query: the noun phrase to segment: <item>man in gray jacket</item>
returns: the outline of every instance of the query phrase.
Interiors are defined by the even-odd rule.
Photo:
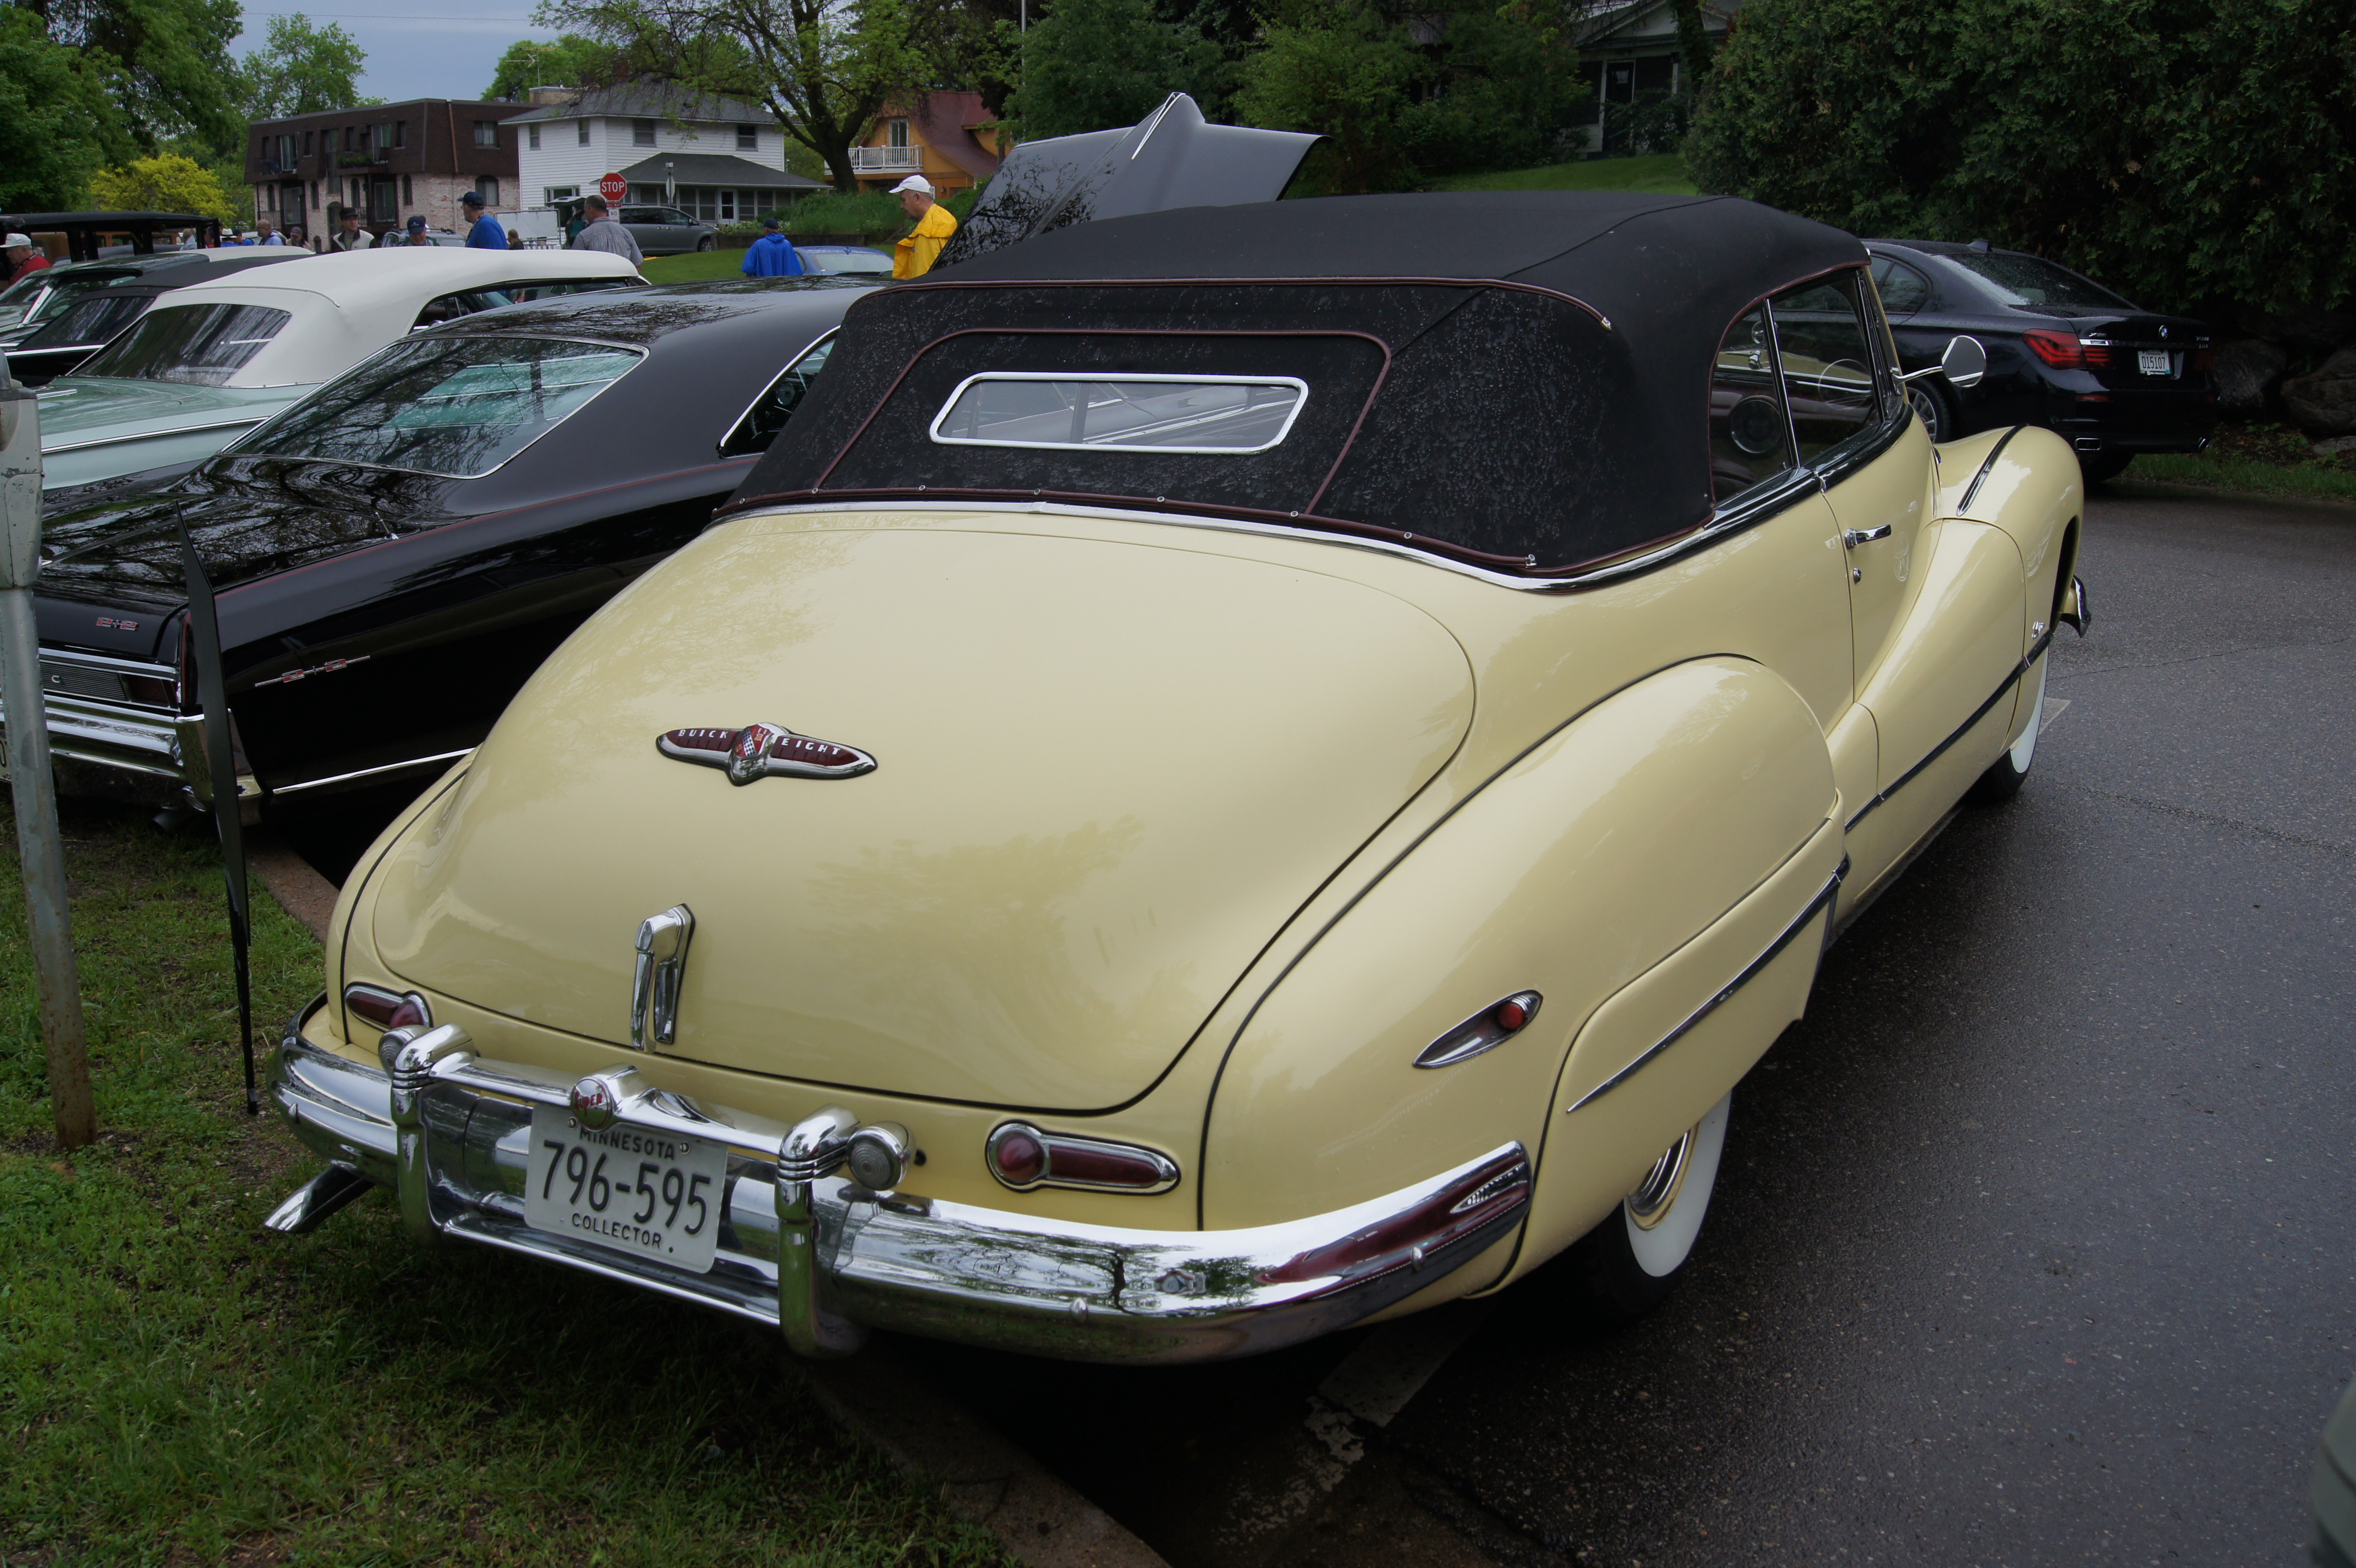
[[[572,242],[570,248],[604,252],[622,256],[635,265],[641,263],[644,258],[637,241],[622,225],[612,218],[607,204],[602,197],[592,194],[584,199],[584,214],[587,220],[586,225]]]

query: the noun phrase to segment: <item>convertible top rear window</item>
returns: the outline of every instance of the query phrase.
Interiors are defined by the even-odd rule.
[[[1053,373],[1003,372],[972,376],[956,391],[931,426],[931,439],[945,444],[1042,448],[1081,447],[1102,451],[1205,453],[1260,453],[1282,442],[1308,393],[1304,382],[1291,378],[1137,376],[1113,380],[1085,380]]]
[[[152,310],[130,331],[75,371],[76,375],[223,385],[289,322],[288,311],[252,305],[206,304],[166,306]]]
[[[638,350],[577,341],[497,337],[414,338],[390,346],[366,363],[263,426],[238,446],[242,453],[391,467],[455,478],[487,475],[564,420],[640,360]]]

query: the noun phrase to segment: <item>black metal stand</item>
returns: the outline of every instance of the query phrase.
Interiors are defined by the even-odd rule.
[[[252,1047],[249,889],[230,714],[226,700],[218,621],[213,592],[183,521],[178,527],[188,599],[188,612],[215,822],[221,851],[231,931],[247,1112],[256,1115],[260,1111]]]

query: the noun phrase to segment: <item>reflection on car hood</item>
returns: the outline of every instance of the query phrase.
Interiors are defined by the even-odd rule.
[[[1336,578],[1194,548],[962,527],[953,515],[755,516],[717,527],[626,592],[566,643],[512,702],[456,792],[402,839],[380,871],[372,940],[391,970],[430,991],[594,1039],[626,1043],[637,924],[678,903],[695,915],[676,1055],[766,1074],[936,1098],[1066,1109],[1111,1106],[1147,1090],[1286,919],[1452,755],[1471,718],[1472,673],[1451,634],[1403,600]],[[872,753],[877,769],[848,779],[766,777],[746,785],[657,752],[664,731],[766,722]]]
[[[257,389],[218,387],[169,381],[99,377],[60,377],[37,394],[43,449],[174,430],[264,413],[291,402],[311,389],[294,386]]]
[[[184,521],[214,588],[225,589],[413,530],[422,508],[430,508],[440,487],[418,476],[310,463],[254,463],[248,477],[228,479],[203,475],[123,504],[92,506],[46,521],[39,592],[45,596],[166,609],[185,602],[185,581],[177,525]]]

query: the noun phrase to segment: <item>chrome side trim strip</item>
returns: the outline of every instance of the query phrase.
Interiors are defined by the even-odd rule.
[[[1957,505],[1956,513],[1966,513],[1982,485],[1992,469],[1994,464],[2012,438],[2028,426],[2017,425],[2009,430],[1990,450]]]
[[[220,430],[250,428],[264,422],[268,415],[259,415],[253,418],[145,431],[81,442],[46,446],[43,453],[45,456],[150,440],[160,440]]]
[[[1565,1114],[1571,1114],[1620,1085],[1675,1044],[1751,980],[1789,945],[1830,903],[1849,871],[1847,856],[1798,917],[1742,971],[1660,1040],[1565,1109]]]
[[[475,748],[469,747],[446,753],[429,756],[284,786],[273,787],[273,795],[286,795],[455,761],[471,756]]]
[[[2054,634],[2050,628],[2033,643],[2030,650],[1992,693],[1960,725],[1890,786],[1876,794],[1845,824],[1844,831],[1849,831],[1926,769],[1982,720],[2047,650]]]

